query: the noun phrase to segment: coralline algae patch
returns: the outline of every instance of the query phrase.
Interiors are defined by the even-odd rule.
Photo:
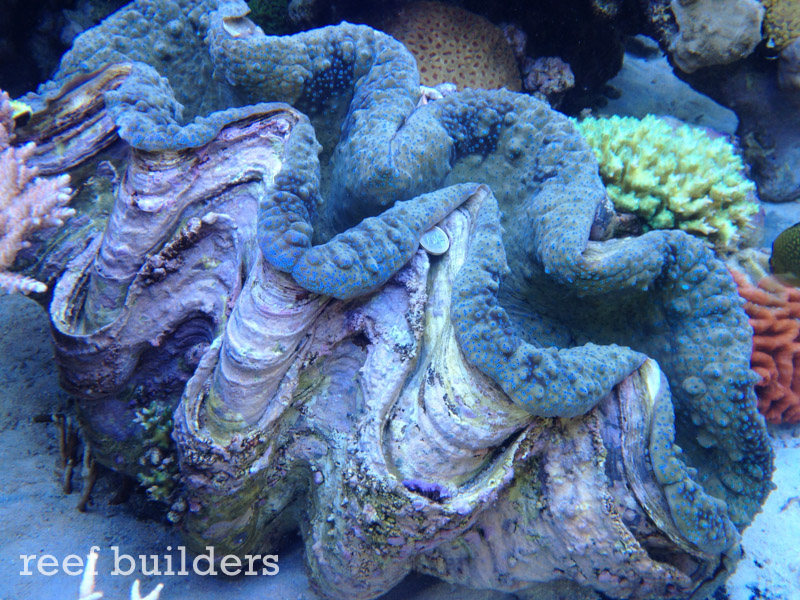
[[[641,218],[646,229],[680,229],[707,239],[719,250],[733,250],[742,245],[748,231],[753,228],[753,218],[759,211],[754,183],[744,176],[744,163],[732,144],[722,136],[712,137],[704,129],[683,125],[676,126],[664,119],[650,115],[640,120],[632,117],[584,118],[576,124],[596,155],[600,172],[611,199],[618,210],[635,214]]]

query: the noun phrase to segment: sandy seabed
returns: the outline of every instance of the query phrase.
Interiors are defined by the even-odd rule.
[[[33,417],[63,410],[68,404],[67,395],[59,389],[46,313],[31,300],[18,296],[1,296],[0,305],[0,466],[0,600],[75,600],[81,577],[64,573],[60,566],[51,577],[38,573],[35,561],[47,553],[61,562],[71,553],[84,557],[93,545],[99,548],[97,587],[107,600],[128,598],[131,584],[139,576],[145,593],[160,581],[166,585],[161,600],[317,600],[304,573],[301,544],[296,540],[278,553],[278,575],[257,575],[228,578],[192,574],[143,578],[139,570],[129,575],[113,575],[113,550],[135,557],[142,555],[172,556],[175,571],[180,563],[179,534],[154,519],[154,511],[137,491],[126,504],[113,505],[109,502],[120,485],[120,477],[101,469],[87,513],[77,512],[78,492],[66,496],[59,483],[57,434],[54,424],[33,423]],[[718,590],[714,600],[800,600],[800,426],[772,429],[777,468],[774,478],[776,485],[762,512],[743,536],[745,557],[725,588]],[[474,591],[413,574],[383,598],[387,600],[510,600],[514,596],[494,592]],[[31,575],[22,574],[25,567],[21,555],[37,555],[31,562]],[[80,473],[73,478],[80,488]]]

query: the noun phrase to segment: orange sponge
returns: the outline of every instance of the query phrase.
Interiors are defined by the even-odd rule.
[[[756,385],[759,410],[770,423],[800,423],[800,290],[783,284],[773,276],[765,276],[754,286],[745,274],[731,269],[740,295],[746,300],[745,309],[754,332],[751,366],[762,378]]]
[[[458,7],[437,2],[422,1],[407,5],[385,23],[382,29],[403,43],[416,58],[422,84],[431,87],[444,82],[454,83],[459,89],[470,88],[495,89],[503,87],[512,91],[521,91],[521,77],[511,48],[501,30],[485,18]]]

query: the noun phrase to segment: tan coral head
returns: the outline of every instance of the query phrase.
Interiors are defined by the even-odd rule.
[[[521,78],[512,50],[501,30],[485,18],[458,7],[438,2],[415,2],[404,7],[381,27],[385,31],[403,43],[416,58],[420,74],[420,80],[423,85],[432,87],[445,82],[455,83],[459,89],[469,88],[521,90]]]

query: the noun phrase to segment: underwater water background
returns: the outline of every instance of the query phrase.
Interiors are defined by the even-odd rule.
[[[624,1],[508,2],[491,5],[470,1],[454,3],[500,24],[508,22],[527,33],[527,56],[562,57],[573,68],[569,76],[560,62],[534,66],[520,58],[510,64],[520,82],[510,83],[498,72],[465,73],[546,98],[552,106],[572,117],[662,116],[703,128],[711,136],[728,140],[744,158],[748,175],[757,181],[761,198],[747,197],[755,208],[743,217],[729,217],[742,232],[723,242],[710,233],[711,244],[722,256],[732,252],[733,244],[761,249],[768,254],[775,238],[800,221],[800,196],[793,173],[800,169],[800,85],[788,83],[778,90],[779,68],[782,85],[800,72],[797,59],[788,50],[782,58],[771,41],[783,28],[763,29],[763,39],[720,68],[694,65],[695,55],[666,57],[663,42],[641,34],[642,24],[627,20]],[[229,578],[195,575],[163,577],[142,575],[140,565],[129,575],[111,575],[112,547],[125,554],[179,558],[180,535],[167,523],[165,506],[150,501],[142,488],[133,486],[125,503],[112,504],[116,493],[130,484],[120,475],[101,467],[86,513],[74,508],[83,488],[85,470],[75,469],[72,494],[63,493],[57,427],[48,421],[49,415],[74,411],[73,402],[59,386],[47,313],[33,301],[20,295],[0,297],[0,377],[4,392],[0,397],[0,565],[0,599],[77,598],[80,577],[59,571],[55,575],[23,574],[22,555],[85,556],[93,545],[100,549],[97,585],[107,599],[127,597],[133,580],[140,577],[145,594],[160,582],[166,584],[160,598],[317,599],[305,572],[302,542],[290,537],[278,552],[280,572],[274,576]],[[712,596],[717,600],[800,600],[800,423],[769,424],[770,439],[775,453],[774,490],[742,538],[744,556],[733,575]],[[88,0],[53,1],[25,5],[11,0],[0,28],[0,88],[18,98],[54,75],[59,59],[77,36],[126,3],[121,0],[103,2]],[[252,0],[252,17],[267,33],[288,34],[345,19],[391,29],[398,13],[408,2],[272,2]],[[382,599],[510,600],[512,594],[467,588],[413,573]],[[759,106],[732,83],[738,76],[754,89],[767,85]],[[633,218],[636,235],[652,227],[653,212]],[[532,29],[533,17],[545,19],[562,12],[544,31]],[[449,67],[433,66],[428,73],[447,78]],[[778,154],[788,175],[781,179],[773,158]],[[675,76],[676,60],[693,73]],[[649,5],[668,11],[669,2],[653,0]],[[788,256],[788,264],[800,266],[800,256]],[[719,206],[717,216],[727,214],[728,206]],[[727,108],[710,96],[731,101]],[[784,127],[774,121],[795,118]]]

